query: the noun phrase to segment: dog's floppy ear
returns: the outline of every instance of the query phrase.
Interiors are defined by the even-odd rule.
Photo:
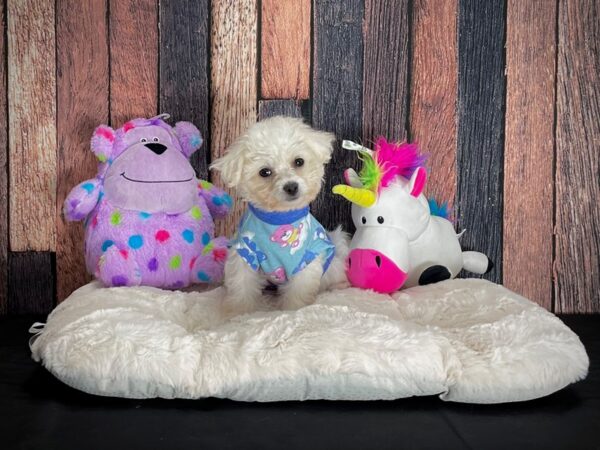
[[[238,185],[241,180],[244,163],[245,143],[243,139],[237,139],[227,150],[226,154],[222,157],[214,161],[210,166],[211,169],[217,170],[221,174],[221,178],[228,187],[234,187]]]
[[[323,131],[315,130],[307,126],[307,128],[305,135],[305,140],[306,144],[320,159],[323,164],[329,162],[333,149],[333,143],[336,139],[333,133]]]

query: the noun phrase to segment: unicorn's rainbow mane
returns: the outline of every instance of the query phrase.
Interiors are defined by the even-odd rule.
[[[427,156],[420,154],[417,144],[401,143],[390,143],[384,137],[380,137],[376,140],[374,150],[372,155],[367,152],[358,152],[363,162],[363,167],[359,175],[364,187],[378,191],[383,188],[388,186],[391,182],[399,176],[410,178],[414,172],[419,167],[424,166]]]

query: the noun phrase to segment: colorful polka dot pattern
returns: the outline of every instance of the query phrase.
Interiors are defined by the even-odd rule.
[[[197,206],[195,206],[191,208],[190,213],[192,217],[196,220],[200,220],[202,217],[202,213],[199,207]]]
[[[80,194],[70,200],[69,206],[75,210],[87,196],[99,196],[98,207],[85,218],[88,225],[86,235],[86,262],[108,286],[129,286],[141,284],[174,289],[187,286],[191,283],[203,283],[221,281],[225,258],[215,258],[216,254],[227,254],[227,242],[223,237],[215,244],[210,205],[225,205],[231,197],[208,182],[199,182],[199,188],[206,189],[208,197],[198,196],[198,203],[185,213],[171,214],[141,211],[130,211],[112,206],[106,198],[100,198],[102,186],[92,182],[84,182],[78,186]]]
[[[169,268],[172,269],[177,269],[181,267],[182,260],[181,255],[176,255],[172,257],[169,262]]]
[[[167,230],[161,229],[156,232],[155,237],[156,241],[162,244],[166,242],[170,237],[170,234]]]
[[[132,235],[129,239],[128,241],[129,247],[135,250],[139,249],[143,246],[144,242],[143,241],[143,237],[140,235]]]
[[[150,259],[147,266],[149,271],[154,272],[155,272],[158,270],[158,266],[159,267],[157,258],[154,257]]]
[[[121,224],[122,216],[120,211],[117,210],[113,212],[110,217],[110,221],[111,225],[116,226],[120,225]]]
[[[184,241],[190,244],[194,242],[194,233],[193,231],[189,229],[185,229],[182,233],[182,238],[183,236]]]
[[[208,282],[210,281],[210,277],[204,272],[203,271],[199,271],[198,273],[197,271],[197,278],[200,280],[204,282]]]

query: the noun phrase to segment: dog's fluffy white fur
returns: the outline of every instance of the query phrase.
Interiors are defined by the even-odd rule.
[[[240,197],[261,209],[269,211],[286,211],[305,207],[317,197],[323,181],[324,166],[330,159],[333,148],[332,144],[335,138],[333,134],[312,129],[300,119],[278,116],[254,124],[228,148],[227,153],[210,167],[220,172],[222,180],[230,187],[235,189]],[[340,228],[329,234],[336,248],[335,256],[327,271],[323,274],[323,260],[318,258],[279,288],[280,306],[284,309],[296,309],[314,302],[318,292],[334,287],[346,286],[345,263],[348,252],[348,236]],[[224,302],[224,309],[232,315],[267,309],[271,306],[272,298],[262,293],[269,280],[263,274],[252,270],[235,249],[231,249],[225,267],[225,280],[226,296]],[[297,185],[297,192],[292,195],[283,188],[290,183]],[[269,176],[261,176],[260,172],[266,169],[270,172]],[[300,159],[303,165],[296,163]]]

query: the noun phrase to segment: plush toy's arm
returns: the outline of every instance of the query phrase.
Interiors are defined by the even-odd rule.
[[[101,182],[97,179],[91,179],[83,182],[73,188],[65,200],[63,210],[65,218],[69,221],[78,221],[83,219],[93,210],[100,198],[102,190]]]
[[[200,180],[198,187],[199,190],[198,195],[204,199],[211,214],[216,219],[223,219],[229,212],[233,203],[232,198],[223,190],[204,180]]]

